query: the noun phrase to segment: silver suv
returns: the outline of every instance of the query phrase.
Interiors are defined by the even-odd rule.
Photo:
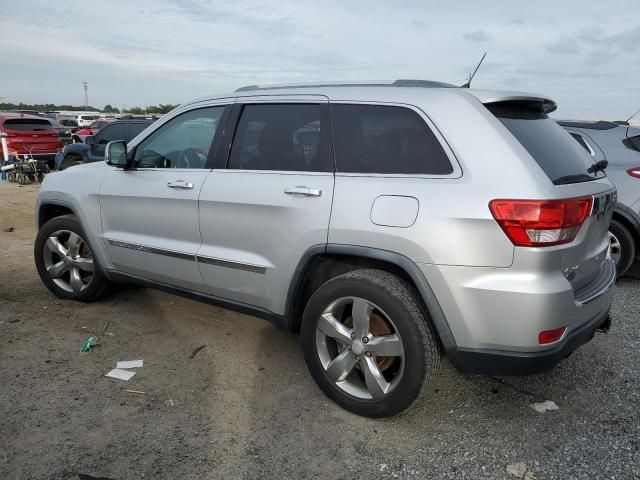
[[[38,197],[35,260],[42,281],[57,297],[87,302],[97,299],[112,282],[135,282],[262,317],[300,334],[309,371],[322,390],[345,409],[371,417],[391,416],[409,406],[436,372],[442,351],[460,371],[475,374],[526,374],[546,371],[608,324],[615,275],[607,234],[616,197],[615,189],[586,152],[545,114],[556,107],[550,99],[534,95],[465,89],[429,81],[398,81],[387,84],[245,87],[231,94],[205,98],[183,105],[153,124],[128,144],[112,141],[106,148],[105,162],[78,166],[47,176]]]

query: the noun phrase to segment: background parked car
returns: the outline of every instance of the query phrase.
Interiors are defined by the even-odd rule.
[[[89,162],[102,161],[104,158],[104,153],[106,144],[114,140],[124,140],[128,142],[153,123],[153,120],[121,120],[109,123],[94,136],[87,136],[84,143],[72,143],[66,146],[60,154],[56,155],[55,164],[55,168],[59,170],[65,169],[71,166]]]
[[[58,120],[63,126],[71,128],[73,130],[77,130],[78,128],[78,124],[76,120],[68,118],[59,118]]]
[[[8,137],[7,142],[9,152],[14,152],[20,155],[27,154],[33,158],[46,161],[51,167],[56,154],[62,147],[58,133],[53,127],[48,119],[42,117],[29,115],[18,113],[0,113],[0,131],[6,133]],[[1,148],[0,150],[0,158],[3,154]]]
[[[618,276],[624,275],[631,266],[633,262],[640,254],[640,128],[630,126],[624,123],[617,123],[605,121],[592,122],[580,121],[558,121],[594,159],[594,163],[601,160],[608,160],[607,175],[618,191],[618,201],[614,211],[613,218],[610,228],[611,252],[617,268]]]
[[[95,135],[100,129],[113,122],[115,119],[101,119],[93,122],[87,127],[80,127],[74,132],[73,139],[74,142],[84,142],[85,138],[90,135]]]
[[[63,146],[68,144],[72,142],[72,127],[66,126],[60,122],[54,119],[49,118],[48,121],[57,132],[59,136],[60,141]]]
[[[76,119],[78,124],[78,126],[83,127],[88,126],[95,121],[99,119],[99,117],[95,115],[91,115],[79,114]]]

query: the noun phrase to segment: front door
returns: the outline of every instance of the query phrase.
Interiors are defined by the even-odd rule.
[[[203,287],[195,256],[200,244],[198,209],[198,196],[211,170],[210,164],[225,110],[225,105],[215,105],[187,111],[171,118],[136,145],[133,151],[133,168],[126,170],[113,167],[101,185],[100,196],[103,240],[110,259],[117,271],[185,289],[202,291]]]
[[[226,169],[216,169],[207,179],[200,195],[200,221],[202,245],[198,252],[198,261],[204,282],[210,294],[282,314],[289,284],[299,260],[308,248],[318,245],[326,245],[334,182],[327,97],[307,96],[279,101],[252,97],[239,99],[230,118],[229,127],[236,126]]]

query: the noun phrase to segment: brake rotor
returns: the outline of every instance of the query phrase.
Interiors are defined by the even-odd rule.
[[[370,320],[370,331],[373,336],[384,336],[393,334],[393,330],[386,320],[381,315],[374,311],[371,315]],[[383,356],[376,356],[376,363],[380,371],[383,372],[389,368],[395,362],[395,357]],[[353,324],[353,319],[350,315],[344,322],[345,326],[352,328]],[[358,362],[356,365],[356,369],[361,370],[361,366]]]

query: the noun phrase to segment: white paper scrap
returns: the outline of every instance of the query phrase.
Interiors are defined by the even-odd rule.
[[[117,362],[116,368],[120,369],[139,368],[143,367],[143,360],[135,360],[131,361],[121,361]]]
[[[104,376],[119,379],[127,381],[131,379],[135,374],[135,372],[130,371],[117,368],[112,370]]]

